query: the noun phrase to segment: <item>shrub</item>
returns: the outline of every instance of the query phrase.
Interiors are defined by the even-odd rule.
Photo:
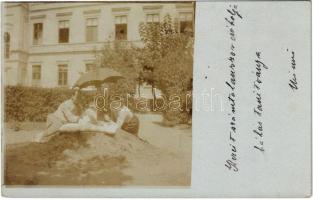
[[[13,86],[5,86],[5,113],[4,117],[5,121],[16,121],[14,122],[31,121],[41,122],[46,121],[47,115],[55,111],[61,103],[68,99],[73,95],[74,91],[70,89],[56,88],[37,88],[33,87]],[[90,98],[85,94],[81,95],[82,104],[85,105]]]
[[[176,21],[175,23],[169,15],[165,16],[163,21],[158,24],[140,24],[140,33],[141,39],[144,43],[144,47],[140,57],[138,59],[143,68],[142,75],[144,81],[161,90],[164,96],[168,98],[176,94],[182,95],[182,100],[192,89],[191,83],[192,81],[193,53],[193,40],[192,35],[179,33]],[[173,121],[173,123],[185,123],[191,114],[190,110],[184,109],[179,111],[168,108],[163,113],[164,119],[168,121]]]
[[[120,80],[115,83],[111,83],[107,84],[109,87],[110,96],[119,95],[126,95],[128,94],[133,95],[135,92],[137,81],[139,70],[139,65],[136,59],[137,55],[140,51],[140,49],[135,47],[130,44],[128,45],[121,41],[116,41],[112,44],[106,44],[100,52],[96,53],[97,63],[97,67],[104,68],[111,68],[121,73],[125,78]]]

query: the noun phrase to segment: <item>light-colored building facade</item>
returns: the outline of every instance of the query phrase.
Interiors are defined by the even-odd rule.
[[[193,19],[194,9],[192,3],[98,3],[100,2],[86,3],[77,2],[75,3],[4,3],[3,33],[4,61],[3,77],[5,85],[18,85],[48,87],[71,87],[78,78],[81,73],[94,67],[95,55],[94,51],[103,48],[105,43],[111,43],[117,40],[122,40],[136,45],[140,45],[139,24],[147,22],[157,22],[163,19],[164,16],[168,14],[178,21],[180,31],[193,27]]]

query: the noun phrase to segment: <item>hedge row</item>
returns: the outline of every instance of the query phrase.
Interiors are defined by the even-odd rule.
[[[55,111],[58,108],[59,104],[68,99],[73,95],[74,91],[69,89],[64,89],[56,88],[52,89],[42,88],[29,87],[15,86],[6,86],[5,89],[5,116],[4,114],[5,121],[45,121],[48,114]]]
[[[24,86],[6,86],[5,89],[5,98],[4,119],[6,122],[10,121],[21,122],[25,121],[42,122],[46,121],[47,115],[55,111],[61,103],[70,98],[74,93],[74,91],[70,89],[54,88],[22,87]],[[152,111],[157,112],[162,112],[165,119],[171,121],[183,122],[187,120],[191,117],[189,113],[185,111],[181,112],[173,111],[167,108],[164,110],[154,110],[153,103],[150,99],[145,110],[141,105],[145,104],[138,104],[139,99],[135,99],[131,98],[128,105],[133,112],[148,112]],[[81,93],[80,98],[83,107],[85,107],[90,100],[94,97],[94,94],[88,93]],[[156,104],[160,105],[157,100]]]
[[[5,100],[4,119],[6,122],[10,121],[14,121],[18,122],[27,121],[43,122],[46,121],[47,115],[55,111],[61,103],[70,98],[74,94],[74,90],[61,88],[42,88],[34,87],[12,86],[5,86]],[[89,93],[81,93],[80,98],[83,107],[85,107],[90,100],[90,99],[94,97],[94,94]],[[137,110],[133,103],[135,103],[134,99],[130,99],[130,108],[137,112],[146,112],[143,110]]]

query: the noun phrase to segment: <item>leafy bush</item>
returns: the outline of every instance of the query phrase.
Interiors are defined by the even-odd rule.
[[[137,55],[140,53],[140,49],[133,46],[129,43],[125,43],[124,41],[115,41],[114,43],[106,44],[100,52],[96,54],[97,62],[97,67],[104,68],[111,68],[121,73],[125,78],[120,80],[115,83],[108,84],[109,88],[110,96],[119,95],[128,95],[126,94],[134,95],[136,87],[139,71],[139,66],[136,59]]]
[[[58,107],[61,103],[70,98],[74,94],[74,90],[59,88],[44,88],[16,86],[5,86],[5,121],[13,121],[17,122],[28,121],[34,121],[39,122],[46,121],[47,114],[54,112]],[[84,106],[90,98],[87,94],[81,94],[81,101]]]
[[[181,95],[181,100],[185,99],[186,95],[192,90],[192,84],[193,50],[193,37],[189,34],[183,34],[178,31],[177,22],[173,21],[171,17],[168,14],[161,23],[155,24],[140,24],[140,35],[144,45],[142,52],[139,58],[140,63],[143,67],[142,75],[144,81],[161,90],[164,96],[168,98],[174,95]],[[165,120],[172,121],[176,123],[185,123],[191,114],[190,109],[184,109],[179,111],[169,107],[164,112],[164,116]]]

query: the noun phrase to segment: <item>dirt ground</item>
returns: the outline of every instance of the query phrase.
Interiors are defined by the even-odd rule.
[[[5,136],[4,141],[6,142],[5,155],[5,185],[103,185],[114,186],[118,185],[147,186],[189,186],[191,179],[191,149],[192,142],[191,127],[186,125],[171,127],[165,127],[161,125],[162,116],[155,114],[139,114],[140,124],[139,138],[133,136],[124,131],[120,131],[113,137],[100,133],[63,133],[56,136],[46,143],[36,143],[32,142],[34,135],[44,129],[44,123],[23,123],[21,131],[14,131],[9,124],[5,124]]]

